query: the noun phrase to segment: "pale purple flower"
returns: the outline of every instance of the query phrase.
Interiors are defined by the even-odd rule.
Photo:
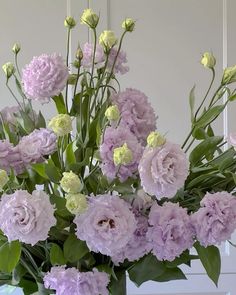
[[[62,57],[58,54],[54,54],[50,55],[43,54],[35,58],[22,70],[23,74],[22,79],[24,90],[26,94],[30,99],[37,100],[42,103],[48,102],[50,98],[56,95],[59,95],[64,88],[66,84],[69,74],[68,69],[64,62]]]
[[[139,162],[142,155],[143,149],[141,145],[136,138],[129,130],[122,127],[115,128],[111,127],[107,127],[105,131],[103,138],[103,142],[100,147],[100,153],[102,161],[101,168],[103,173],[107,178],[111,180],[117,177],[123,182],[129,178],[127,177],[135,177],[135,173],[137,172]],[[125,165],[115,166],[113,159],[113,152],[115,148],[121,147],[125,142],[128,148],[132,151],[132,163]]]
[[[207,193],[200,203],[201,207],[199,210],[192,215],[192,223],[195,229],[196,233],[196,237],[200,244],[204,246],[219,244],[224,241],[230,238],[232,234],[236,228],[236,198],[228,192],[218,192],[216,193]]]
[[[34,245],[39,241],[43,241],[47,239],[50,228],[56,224],[56,220],[54,216],[54,210],[53,206],[50,202],[49,197],[44,191],[33,191],[32,195],[24,190],[16,190],[13,194],[9,195],[3,195],[0,202],[0,227],[3,232],[7,237],[9,241],[18,240],[25,243],[29,244]]]
[[[51,289],[56,290],[56,295],[109,295],[107,287],[109,282],[109,278],[107,274],[103,272],[99,272],[94,267],[93,271],[87,272],[80,272],[75,268],[67,268],[67,269],[63,266],[59,266],[55,267],[52,267],[50,271],[44,277],[44,285],[47,289]]]
[[[83,58],[81,62],[82,66],[85,68],[90,68],[92,67],[93,57],[94,48],[94,44],[86,42],[84,45],[83,50]],[[104,67],[105,63],[105,55],[103,49],[101,45],[97,44],[96,46],[95,59],[95,68],[99,68],[97,69]]]
[[[126,259],[130,261],[134,261],[139,259],[150,252],[152,248],[151,244],[147,239],[146,235],[148,230],[148,218],[140,212],[136,210],[135,215],[135,216],[137,223],[137,227],[127,245],[114,255],[111,256],[113,262],[117,265],[121,263]]]
[[[152,148],[147,147],[144,152],[139,164],[139,172],[142,186],[145,192],[151,195],[155,195],[159,199],[163,197],[167,197],[171,198],[176,194],[177,190],[183,186],[188,174],[188,168],[189,164],[186,155],[179,145],[168,142],[166,142],[163,146]]]
[[[18,145],[19,150],[23,161],[26,164],[41,162],[43,160],[43,156],[46,155],[52,154],[56,149],[56,147],[57,137],[53,131],[44,128],[40,128],[33,131],[33,132],[26,136],[22,137]]]
[[[138,189],[136,196],[135,194],[132,200],[132,206],[133,210],[138,211],[142,211],[146,212],[149,208],[150,209],[154,202],[152,198],[141,189],[139,191]]]
[[[119,93],[113,93],[112,98],[112,102],[117,105],[121,114],[121,119],[120,124],[121,126],[129,128],[130,130],[141,142],[144,146],[146,143],[146,139],[150,132],[156,130],[156,118],[154,110],[151,105],[146,95],[138,90],[130,88],[128,88],[124,91]]]
[[[85,241],[91,251],[98,252],[110,256],[114,255],[127,245],[136,229],[136,222],[134,214],[130,210],[130,205],[126,202],[117,196],[107,194],[105,195],[99,195],[94,197],[91,201],[87,210],[82,214],[75,217],[74,222],[77,226],[77,230],[76,234],[79,239]]]
[[[194,233],[193,228],[191,224],[190,217],[187,213],[187,209],[181,208],[178,204],[167,202],[160,206],[157,203],[152,206],[149,216],[149,228],[147,233],[147,237],[152,244],[152,251],[155,256],[160,260],[164,260],[173,261],[177,257],[184,251],[192,247],[193,243],[193,237]]]
[[[22,161],[21,154],[19,150],[19,146],[18,145],[14,147],[9,151],[8,158],[9,168],[13,169],[14,173],[17,175],[22,174],[25,170],[26,168],[24,162]]]
[[[8,156],[10,152],[13,147],[13,145],[7,140],[0,140],[0,169],[5,169],[3,170],[9,171],[9,160]]]
[[[121,50],[117,56],[117,52],[118,52],[116,48],[113,47],[110,52],[109,54],[107,66],[108,69],[111,70],[115,61],[116,55],[117,57],[116,61],[115,65],[113,69],[113,73],[117,74],[118,73],[122,74],[122,75],[128,72],[129,71],[129,67],[125,65],[127,62],[126,54],[125,52]]]

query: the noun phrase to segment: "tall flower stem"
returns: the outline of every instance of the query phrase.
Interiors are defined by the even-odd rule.
[[[67,34],[67,47],[66,51],[67,51],[66,62],[67,68],[69,65],[69,60],[70,44],[70,40],[71,30],[69,26]],[[65,103],[67,112],[68,114],[68,82],[67,80],[66,88],[65,99]]]

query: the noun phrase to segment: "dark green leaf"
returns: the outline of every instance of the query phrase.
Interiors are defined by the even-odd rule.
[[[194,148],[189,157],[190,163],[194,166],[201,161],[204,156],[207,156],[214,153],[216,151],[217,147],[218,144],[222,142],[223,138],[224,137],[218,136],[213,136],[215,137],[210,137],[204,140],[198,145]]]
[[[64,256],[67,261],[72,262],[76,262],[84,256],[89,252],[89,250],[85,242],[77,239],[77,238],[75,235],[71,234],[67,239],[64,244]]]
[[[73,164],[76,163],[75,153],[74,152],[74,148],[75,142],[71,142],[71,143],[67,145],[65,152],[66,166],[68,170],[70,166],[71,165]]]
[[[209,277],[215,284],[217,286],[220,273],[221,269],[221,260],[220,253],[218,248],[214,246],[209,246],[206,248],[200,245],[197,241],[194,245],[194,246],[197,251],[199,257]]]
[[[110,294],[115,295],[123,295],[127,293],[126,288],[126,275],[125,271],[119,271],[115,273],[117,278],[116,280],[114,277],[111,277],[110,284],[109,283],[109,288]]]
[[[44,118],[41,112],[42,111],[40,111],[37,117],[37,128],[45,128],[46,127],[46,123]]]
[[[60,181],[62,177],[60,172],[58,168],[56,167],[51,159],[50,158],[46,164],[45,162],[45,172],[48,177],[51,181],[55,183],[59,183],[59,181]]]
[[[64,265],[66,264],[66,260],[65,260],[63,252],[59,245],[53,243],[51,248],[50,251],[50,260],[52,265]]]
[[[138,286],[139,286],[143,283],[150,280],[155,280],[155,278],[161,275],[165,272],[166,268],[164,262],[158,261],[156,257],[150,254],[141,259],[136,263],[135,263],[133,267],[128,270],[130,279]]]
[[[21,253],[21,245],[18,241],[14,241],[10,243],[6,242],[0,247],[0,270],[5,271],[3,272],[10,273],[15,268],[19,261]]]
[[[157,276],[154,280],[154,281],[161,282],[165,282],[173,280],[185,280],[187,279],[182,270],[177,267],[173,268],[170,268],[165,270],[164,273],[159,276]]]

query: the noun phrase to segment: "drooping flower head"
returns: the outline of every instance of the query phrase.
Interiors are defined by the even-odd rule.
[[[107,127],[105,131],[103,138],[103,142],[100,148],[100,153],[102,161],[101,167],[103,174],[107,176],[111,180],[117,177],[122,181],[125,181],[129,177],[134,177],[136,172],[137,172],[138,164],[142,155],[143,148],[136,138],[129,130],[122,127],[115,128],[111,127]],[[132,153],[132,160],[125,165],[116,166],[114,162],[114,150],[123,146],[125,143],[127,147]]]
[[[145,192],[151,195],[154,195],[158,198],[167,197],[171,198],[176,194],[177,190],[183,186],[188,174],[188,161],[186,155],[179,145],[168,142],[166,142],[163,146],[154,148],[147,147],[144,152],[139,164],[139,172],[142,186]]]
[[[182,208],[177,204],[169,202],[167,202],[160,206],[157,203],[152,206],[149,216],[149,228],[147,233],[147,237],[152,245],[152,251],[155,256],[160,260],[164,260],[173,261],[177,257],[184,251],[192,247],[193,243],[193,239],[194,233],[189,216],[186,209]]]
[[[88,246],[91,251],[98,252],[110,256],[114,255],[126,246],[136,229],[136,222],[134,214],[130,210],[130,205],[123,200],[118,196],[113,196],[108,194],[106,195],[99,195],[93,198],[89,204],[88,208],[85,212],[74,219],[77,229],[76,236],[77,234],[78,239],[86,241]]]
[[[25,243],[29,244],[34,245],[39,241],[43,241],[47,239],[50,228],[56,224],[56,220],[54,216],[54,209],[50,202],[49,197],[45,192],[41,191],[33,191],[32,195],[26,191],[22,190],[16,190],[13,194],[9,195],[3,195],[0,202],[0,227],[3,232],[8,238],[9,241],[18,240]]]
[[[51,289],[56,290],[56,295],[108,295],[108,291],[107,287],[109,282],[109,278],[107,274],[103,272],[99,272],[98,270],[94,268],[93,271],[87,272],[80,272],[75,268],[67,268],[67,269],[63,266],[59,266],[55,267],[52,267],[50,271],[44,277],[44,284],[47,289]]]
[[[66,84],[69,74],[68,69],[64,62],[62,57],[58,54],[46,55],[48,54],[43,54],[34,58],[23,70],[22,80],[25,93],[30,99],[38,101],[42,103],[47,103],[52,96],[59,95],[64,88]]]
[[[150,132],[156,130],[156,117],[153,109],[148,100],[147,96],[143,93],[135,89],[127,88],[126,90],[117,94],[113,94],[112,99],[113,103],[117,105],[121,114],[121,118],[120,125],[124,127],[129,128],[130,130],[141,142],[144,146],[146,143],[146,139]]]
[[[215,193],[207,193],[201,202],[201,208],[197,212],[192,215],[192,222],[196,232],[196,236],[201,245],[205,246],[218,244],[229,239],[236,228],[236,198],[227,192],[219,192]]]

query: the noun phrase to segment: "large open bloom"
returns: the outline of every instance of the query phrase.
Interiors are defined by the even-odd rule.
[[[181,207],[177,204],[169,202],[165,202],[162,207],[155,203],[151,209],[149,216],[149,228],[147,233],[147,237],[152,245],[152,251],[155,256],[160,260],[164,260],[173,261],[177,257],[185,250],[191,248],[193,244],[193,239],[194,233],[189,216],[186,209]]]
[[[53,206],[50,202],[49,197],[45,192],[41,191],[33,191],[32,195],[24,190],[16,190],[13,194],[9,195],[3,195],[0,202],[0,227],[3,232],[8,238],[9,241],[18,240],[25,243],[29,244],[34,245],[39,241],[43,241],[47,239],[50,228],[56,224],[56,220],[54,216],[54,210]]]
[[[49,101],[50,97],[57,95],[63,90],[66,84],[69,74],[68,69],[64,62],[62,57],[58,54],[47,55],[46,53],[41,55],[33,58],[31,62],[27,65],[25,67],[22,72],[23,72],[22,80],[25,93],[30,99],[37,100],[42,103],[45,103]]]
[[[151,148],[147,147],[144,152],[139,165],[139,170],[141,182],[143,188],[145,192],[149,194],[154,195],[158,198],[167,197],[172,197],[176,194],[177,190],[183,186],[188,174],[188,161],[186,155],[179,145],[168,142],[161,147]]]
[[[80,215],[77,215],[73,222],[77,225],[77,230],[76,234],[79,240],[85,240],[90,250],[96,252],[111,256],[115,254],[125,247],[132,237],[134,232],[136,229],[136,222],[134,214],[130,210],[130,205],[123,200],[118,196],[113,196],[108,194],[106,195],[99,195],[93,198],[89,204],[88,209]]]
[[[215,193],[207,193],[200,203],[202,208],[192,215],[192,222],[196,232],[196,236],[201,245],[206,246],[210,245],[219,244],[223,241],[230,239],[231,235],[236,228],[236,198],[227,192],[219,192]]]

